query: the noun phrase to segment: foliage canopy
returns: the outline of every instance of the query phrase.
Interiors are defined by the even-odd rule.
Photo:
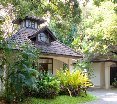
[[[117,15],[114,9],[117,5],[109,1],[105,2],[102,2],[100,6],[101,7],[92,6],[92,8],[87,11],[87,14],[82,21],[81,26],[82,24],[82,30],[81,28],[80,34],[75,40],[73,43],[73,45],[76,50],[80,50],[86,55],[88,55],[85,57],[89,57],[91,58],[95,56],[95,55],[104,54],[105,54],[111,51],[112,47],[117,45]]]

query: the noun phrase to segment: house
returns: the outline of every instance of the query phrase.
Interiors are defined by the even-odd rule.
[[[111,56],[107,58],[107,54],[106,56],[99,56],[95,57],[92,61],[92,65],[94,70],[94,77],[91,79],[95,87],[108,89],[111,88],[112,84],[112,82],[114,82],[115,77],[117,81],[117,58],[112,58],[112,55],[109,55]],[[116,49],[117,51],[117,46]]]
[[[73,68],[72,67],[72,59],[77,59],[82,58],[82,55],[80,53],[76,52],[69,47],[60,42],[59,41],[48,27],[39,28],[41,27],[39,26],[45,22],[45,20],[30,16],[27,16],[23,19],[17,19],[12,22],[20,26],[20,28],[17,33],[16,33],[9,38],[8,41],[11,42],[15,43],[20,46],[21,45],[27,43],[25,42],[29,42],[35,44],[36,48],[39,48],[41,51],[41,55],[38,63],[39,65],[39,70],[45,70],[53,74],[56,74],[56,70],[62,68],[63,68],[64,63],[67,64],[69,69]]]

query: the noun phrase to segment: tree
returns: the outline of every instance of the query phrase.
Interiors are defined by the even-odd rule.
[[[87,16],[87,18],[84,18],[83,22],[82,20],[83,30],[76,40],[73,43],[76,50],[80,49],[84,54],[89,55],[89,57],[92,57],[96,55],[97,54],[105,54],[109,52],[110,52],[111,47],[116,46],[117,44],[117,15],[114,10],[114,9],[116,6],[116,4],[112,4],[114,3],[107,1],[109,2],[103,2],[100,7],[96,7],[94,6],[90,11]]]
[[[28,15],[34,15],[38,17],[49,17],[51,21],[51,23],[54,22],[53,28],[59,29],[55,32],[61,33],[65,33],[65,37],[71,30],[71,26],[79,23],[81,18],[80,17],[81,10],[80,10],[78,1],[76,0],[64,0],[66,1],[60,0],[36,0],[0,0],[0,2],[2,6],[2,8],[6,10],[7,17],[6,15],[5,18],[5,27],[8,23],[8,26],[14,18],[23,18]],[[12,45],[8,44],[7,43],[4,39],[5,38],[12,33],[13,30],[11,31],[6,32],[9,28],[9,25],[7,29],[6,27],[6,30],[3,29],[1,33],[2,37],[0,47],[2,50],[3,57],[2,62],[2,66],[6,65],[6,69],[7,69],[6,73],[6,77],[4,78],[5,84],[5,90],[7,99],[13,101],[13,100],[17,101],[21,100],[23,92],[23,88],[28,85],[31,85],[32,87],[36,74],[36,70],[32,68],[33,61],[38,57],[35,53],[33,49],[25,50],[28,48],[24,47],[22,51],[15,52],[16,53],[18,54],[14,55],[14,51],[12,48]],[[4,37],[4,32],[7,34]],[[60,29],[62,30],[64,31],[60,31]]]
[[[28,15],[33,15],[39,17],[49,18],[50,22],[50,27],[56,34],[56,35],[61,41],[66,43],[67,45],[68,43],[64,42],[68,39],[70,44],[73,40],[73,36],[72,35],[74,28],[81,20],[81,10],[79,6],[79,2],[76,0],[4,0],[6,1],[0,0],[0,2],[3,6],[4,8],[9,6],[10,4],[10,11],[12,15],[11,15],[13,20],[14,19],[13,16],[15,15],[16,18],[23,18]],[[65,41],[64,39],[65,37]]]
[[[96,6],[100,6],[102,2],[109,1],[114,2],[112,3],[117,3],[117,0],[93,0],[93,1]]]

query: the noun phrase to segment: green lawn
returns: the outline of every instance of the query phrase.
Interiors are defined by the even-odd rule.
[[[20,104],[75,104],[88,102],[94,100],[96,100],[96,97],[92,95],[89,95],[89,94],[85,97],[76,97],[64,96],[66,95],[62,96],[58,96],[54,99],[46,99],[34,98],[30,98],[26,99],[23,103]]]

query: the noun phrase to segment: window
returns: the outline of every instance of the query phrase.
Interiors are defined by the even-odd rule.
[[[31,27],[31,21],[30,20],[26,20],[26,27]]]
[[[31,28],[35,28],[35,22],[32,22],[31,26],[33,27]]]
[[[38,26],[37,22],[35,22],[35,23],[35,27],[37,30]]]
[[[48,72],[52,74],[53,72],[53,59],[49,58],[42,58],[40,59],[39,60],[39,71],[43,71],[41,72],[45,71]]]
[[[28,27],[31,27],[31,21],[29,19],[28,23]]]
[[[35,28],[37,28],[37,22],[29,20],[26,20],[26,27]],[[35,27],[35,25],[36,25],[36,26]]]
[[[44,33],[39,33],[38,36],[38,41],[40,42],[44,42],[49,43],[49,37]]]

